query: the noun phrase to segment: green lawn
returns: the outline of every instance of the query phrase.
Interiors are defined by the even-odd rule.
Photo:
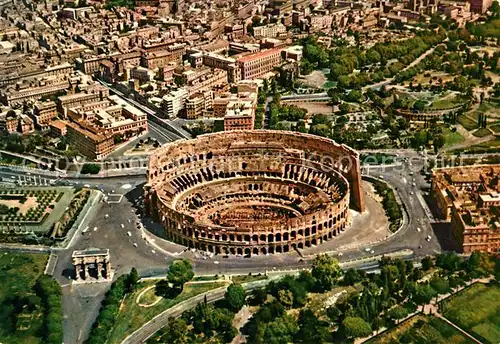
[[[118,316],[107,343],[114,344],[119,344],[129,335],[139,328],[145,323],[153,318],[165,310],[177,304],[190,298],[216,288],[226,285],[226,283],[220,282],[211,282],[186,285],[181,293],[174,299],[168,299],[162,298],[162,300],[153,306],[148,308],[137,305],[136,299],[141,291],[148,287],[156,284],[159,280],[154,280],[141,283],[136,292],[127,295],[121,306]]]
[[[477,283],[443,302],[443,315],[476,338],[485,343],[500,343],[500,286],[492,284],[486,285]]]
[[[477,130],[472,134],[476,137],[483,137],[487,136],[491,134],[490,130],[489,130],[485,128],[481,128]]]
[[[464,139],[462,135],[456,131],[454,132],[447,128],[443,128],[443,136],[445,140],[445,147],[454,145],[459,143],[463,141]]]
[[[465,115],[460,115],[457,120],[464,128],[470,131],[478,128],[478,126],[477,121],[475,121]]]
[[[42,342],[38,335],[43,323],[43,316],[41,310],[30,312],[24,311],[15,315],[14,307],[17,302],[11,298],[16,297],[27,297],[35,295],[32,289],[39,276],[43,273],[48,256],[43,254],[32,254],[10,253],[0,252],[0,343],[18,343],[29,344]]]
[[[464,102],[460,99],[455,97],[454,98],[448,99],[439,99],[433,102],[429,108],[431,110],[441,110],[453,108],[462,104]]]
[[[470,344],[475,343],[443,320],[435,317],[421,315],[417,315],[400,324],[394,328],[383,333],[366,342],[368,344],[389,344],[408,343],[431,344]]]
[[[267,275],[257,274],[255,275],[241,275],[233,276],[232,279],[233,283],[244,283],[253,282],[255,281],[267,279]]]
[[[500,133],[500,124],[497,124],[493,125],[490,127],[491,131],[492,129],[494,133]]]

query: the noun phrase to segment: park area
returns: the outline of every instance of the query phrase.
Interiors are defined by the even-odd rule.
[[[115,344],[121,343],[125,338],[157,315],[179,303],[195,296],[220,287],[227,285],[227,283],[222,281],[212,281],[189,283],[185,285],[181,293],[173,298],[168,298],[160,296],[156,286],[160,280],[149,280],[139,284],[137,288],[133,293],[127,294],[121,305],[115,324],[111,330],[108,343]]]
[[[0,343],[21,343],[26,344],[43,343],[40,334],[43,326],[44,314],[40,298],[33,289],[37,280],[43,273],[47,259],[47,255],[37,254],[20,254],[0,252],[0,279],[2,283],[0,285]]]
[[[75,189],[71,187],[24,187],[0,189],[0,240],[4,242],[23,242],[27,244],[42,241],[49,245],[48,240],[63,239],[73,224],[90,197],[90,191],[86,189]]]
[[[492,284],[486,285],[479,282],[464,290],[442,302],[442,314],[448,319],[480,341],[484,343],[500,343],[500,287],[496,284]]]
[[[394,328],[382,333],[365,343],[370,344],[417,343],[440,344],[471,344],[475,343],[443,320],[432,316],[416,315],[403,322]]]

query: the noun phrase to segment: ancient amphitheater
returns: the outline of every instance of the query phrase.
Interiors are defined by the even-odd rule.
[[[148,174],[148,182],[145,187],[145,211],[163,225],[167,239],[187,246],[214,253],[249,255],[283,253],[321,243],[334,237],[350,225],[349,205],[359,211],[364,211],[364,206],[358,153],[345,145],[340,145],[331,140],[311,135],[292,132],[255,130],[250,132],[234,131],[204,135],[192,140],[177,141],[160,148],[151,155]]]

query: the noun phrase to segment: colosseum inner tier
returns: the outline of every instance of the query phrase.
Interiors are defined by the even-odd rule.
[[[145,212],[162,223],[167,239],[186,246],[218,254],[232,254],[249,255],[282,253],[319,244],[334,237],[350,225],[349,205],[359,211],[364,209],[358,153],[345,145],[340,145],[331,140],[311,135],[284,131],[255,130],[224,132],[199,136],[195,139],[174,142],[158,149],[150,156],[148,182],[145,187]]]

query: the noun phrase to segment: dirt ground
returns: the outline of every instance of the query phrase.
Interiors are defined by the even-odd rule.
[[[314,70],[311,74],[301,77],[299,80],[310,87],[319,88],[323,86],[328,80],[322,71]]]
[[[37,198],[35,197],[27,197],[26,203],[22,204],[17,200],[1,200],[0,203],[12,208],[16,207],[19,208],[19,213],[24,214],[30,209],[36,207],[38,203],[37,202]]]
[[[329,114],[333,113],[332,108],[332,106],[322,102],[317,102],[313,103],[293,103],[293,105],[295,105],[300,108],[306,109],[307,110],[309,115],[316,114]]]

